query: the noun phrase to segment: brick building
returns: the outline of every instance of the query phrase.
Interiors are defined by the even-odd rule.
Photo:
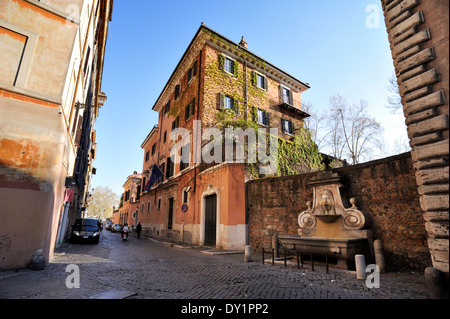
[[[153,107],[159,114],[158,122],[143,142],[144,158],[138,220],[143,226],[143,232],[153,236],[168,237],[200,245],[209,245],[226,249],[242,248],[247,242],[247,224],[245,208],[245,182],[248,178],[245,163],[234,160],[223,162],[223,155],[214,158],[212,162],[205,161],[205,150],[213,139],[199,136],[208,129],[220,127],[227,123],[251,123],[260,128],[275,128],[280,138],[288,140],[294,137],[298,128],[303,127],[303,119],[309,115],[301,110],[301,93],[308,89],[308,85],[250,52],[244,39],[238,44],[219,34],[202,24],[175,69]],[[164,175],[148,190],[144,189],[151,175],[153,165],[158,165]],[[187,211],[182,213],[183,203]]]
[[[0,214],[2,222],[0,229],[0,269],[27,267],[35,250],[40,250],[48,263],[52,258],[54,246],[63,241],[65,231],[74,219],[81,216],[90,185],[91,177],[95,170],[92,166],[96,151],[95,122],[106,97],[101,91],[103,67],[109,21],[112,17],[113,0],[82,0],[66,1],[0,0],[0,192]]]
[[[129,176],[123,186],[124,192],[121,196],[118,210],[114,213],[113,218],[113,222],[123,225],[126,223],[130,226],[136,225],[139,211],[139,203],[141,191],[141,183],[142,175],[135,172]]]

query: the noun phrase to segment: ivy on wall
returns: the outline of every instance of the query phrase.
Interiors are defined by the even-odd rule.
[[[259,127],[257,123],[257,108],[263,108],[267,109],[274,106],[274,102],[270,97],[268,90],[262,89],[256,86],[256,73],[249,68],[245,69],[242,63],[234,62],[234,75],[224,71],[225,56],[215,50],[216,49],[206,50],[204,65],[205,65],[203,87],[202,120],[202,127],[215,127],[223,131],[228,127],[245,129],[252,128],[257,132]],[[321,155],[311,138],[310,132],[299,125],[292,140],[287,140],[267,134],[267,150],[272,143],[278,142],[278,167],[277,172],[274,176],[290,175],[323,170],[324,166]],[[192,95],[197,93],[198,82],[201,71],[197,73],[190,83],[182,85],[182,89],[178,98],[173,104],[169,114],[176,116],[184,109],[183,103],[186,104]],[[250,163],[246,162],[246,170],[248,178],[253,179],[261,177],[259,171],[260,163]],[[226,109],[221,109],[221,98],[225,95],[231,97],[235,102],[234,110]],[[267,77],[268,85],[279,85],[275,81]],[[265,62],[255,62],[264,68]],[[276,112],[271,112],[272,117],[279,114]],[[247,145],[244,147],[247,154]],[[276,118],[272,123],[277,123]]]

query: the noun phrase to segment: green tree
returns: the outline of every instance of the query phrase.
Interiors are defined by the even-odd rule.
[[[95,218],[102,219],[111,217],[113,212],[114,206],[118,206],[119,202],[118,195],[113,192],[109,187],[98,186],[94,190],[90,195],[89,202],[88,200],[87,216]]]

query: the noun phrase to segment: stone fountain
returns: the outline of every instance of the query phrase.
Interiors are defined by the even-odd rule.
[[[349,264],[353,264],[356,253],[366,255],[366,258],[370,258],[372,254],[373,233],[369,228],[370,224],[370,216],[361,211],[356,206],[354,197],[349,200],[351,207],[347,208],[344,207],[339,189],[342,186],[339,175],[330,171],[320,172],[314,179],[312,179],[308,184],[313,187],[313,202],[308,201],[307,204],[308,209],[300,213],[298,217],[298,223],[300,227],[298,231],[298,236],[279,236],[280,243],[285,249],[320,255],[327,255],[337,260],[337,266],[341,268],[347,268]]]

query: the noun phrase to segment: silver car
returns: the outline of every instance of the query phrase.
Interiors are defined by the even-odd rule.
[[[122,226],[119,224],[114,224],[111,229],[111,232],[121,232],[122,230]]]

